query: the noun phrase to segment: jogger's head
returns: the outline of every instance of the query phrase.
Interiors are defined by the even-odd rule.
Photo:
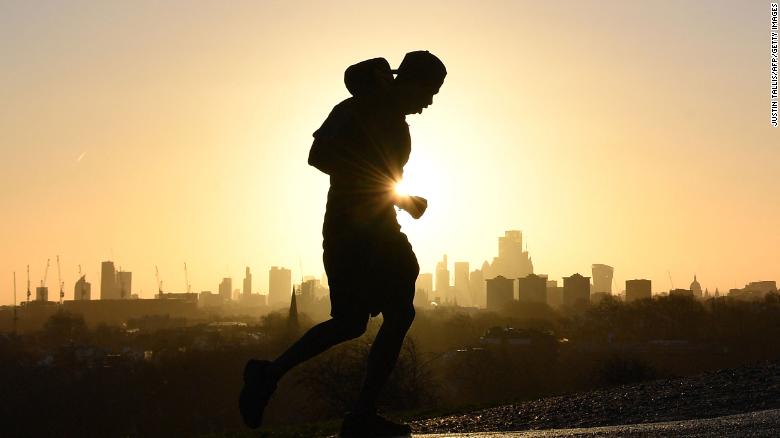
[[[407,53],[397,71],[397,75],[392,84],[393,93],[400,107],[404,114],[419,113],[432,103],[433,97],[439,90],[447,73],[445,66],[439,58],[427,51],[415,51]]]

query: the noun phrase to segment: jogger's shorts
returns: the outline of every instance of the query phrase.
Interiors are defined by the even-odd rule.
[[[330,289],[331,317],[364,316],[368,313],[375,317],[378,313],[411,308],[413,304],[416,279],[419,273],[419,265],[406,235],[399,231],[382,230],[384,232],[343,234],[338,238],[325,238],[323,244],[323,259]]]

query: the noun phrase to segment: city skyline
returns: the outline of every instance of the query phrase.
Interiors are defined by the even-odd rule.
[[[507,280],[525,280],[540,274],[545,280],[564,284],[567,277],[592,271],[574,271],[567,273],[551,275],[545,271],[526,272],[523,267],[530,262],[530,254],[522,250],[523,231],[519,230],[506,230],[504,236],[498,236],[497,252],[491,264],[487,259],[474,265],[475,271],[469,271],[469,262],[450,258],[446,252],[431,270],[421,267],[417,289],[427,289],[430,299],[437,298],[445,302],[453,302],[468,306],[477,305],[484,307],[485,284],[475,291],[474,272],[485,282],[501,277]],[[253,287],[251,266],[244,266],[242,283],[237,282],[242,277],[236,277],[236,284],[241,284],[241,288],[233,289],[233,276],[222,277],[215,287],[192,287],[186,262],[183,269],[184,277],[181,288],[163,282],[156,277],[159,271],[155,265],[155,288],[151,295],[141,290],[131,290],[131,286],[125,291],[118,285],[132,285],[133,271],[117,268],[113,260],[103,260],[95,282],[86,277],[86,283],[95,283],[98,294],[91,299],[146,298],[156,298],[158,290],[166,293],[205,292],[221,295],[223,299],[234,300],[233,293],[238,291],[240,298],[249,293],[266,295],[269,306],[287,305],[288,291],[295,285],[299,286],[313,278],[324,278],[324,274],[314,275],[282,266],[270,266],[259,271],[268,273],[259,284],[266,285]],[[676,285],[669,271],[667,279],[668,285],[657,279],[647,279],[627,273],[620,277],[613,277],[615,267],[595,262],[591,267],[593,274],[590,290],[591,294],[605,293],[609,295],[620,296],[626,293],[629,282],[650,281],[652,285],[650,291],[652,295],[667,294],[675,290],[686,290],[687,279],[682,277]],[[755,279],[724,288],[707,284],[703,289],[697,280],[697,274],[693,272],[694,295],[701,297],[704,289],[725,293],[732,289],[738,289],[763,281],[778,281],[773,278]],[[62,280],[66,291],[64,300],[85,299],[76,295],[80,288],[79,284],[87,275],[79,264],[77,279],[72,284]],[[26,283],[25,272],[17,273],[15,278],[17,305],[25,301]],[[30,287],[35,297],[43,283],[36,283],[30,273]],[[523,301],[521,281],[514,285],[514,296]],[[57,301],[56,291],[47,283],[48,301]],[[44,275],[48,276],[48,269],[44,269]]]
[[[289,3],[205,4],[196,9],[184,2],[112,4],[76,0],[71,5],[11,3],[0,14],[0,37],[7,42],[0,65],[4,103],[0,110],[0,197],[7,212],[0,219],[0,303],[12,303],[12,272],[22,279],[29,263],[33,289],[41,280],[47,258],[62,257],[62,277],[70,289],[81,264],[98,297],[99,262],[112,259],[134,273],[133,288],[148,297],[156,291],[155,264],[167,285],[186,291],[182,263],[187,261],[194,290],[214,290],[220,277],[239,279],[246,265],[256,268],[255,284],[267,284],[267,266],[287,266],[296,280],[301,274],[322,272],[321,233],[328,179],[305,163],[313,133],[333,104],[349,95],[342,82],[346,65],[383,55],[396,67],[407,51],[425,47],[443,59],[450,74],[425,116],[408,116],[414,142],[404,185],[428,199],[429,209],[421,220],[399,219],[423,267],[429,272],[444,253],[475,268],[495,254],[495,237],[501,230],[521,228],[537,269],[558,279],[576,272],[589,275],[593,263],[614,265],[617,284],[629,278],[647,278],[666,289],[669,273],[677,287],[686,287],[694,273],[709,290],[741,287],[752,280],[780,278],[778,218],[780,213],[778,130],[769,126],[768,27],[765,2],[672,3],[580,2],[574,4],[494,2],[476,8],[468,1],[447,5],[408,3],[412,16],[400,6],[379,23],[364,22],[378,7],[360,2],[314,3],[305,9]]]

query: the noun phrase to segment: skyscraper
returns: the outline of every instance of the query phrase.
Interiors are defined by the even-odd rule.
[[[414,299],[415,305],[426,306],[430,304],[433,299],[433,274],[426,272],[417,276],[417,279],[414,283]]]
[[[447,258],[447,255],[445,254],[442,261],[438,262],[436,266],[436,288],[435,292],[442,300],[446,302],[449,297],[450,282]]]
[[[101,275],[100,298],[101,300],[110,299],[118,299],[119,297],[118,289],[116,283],[116,270],[112,261],[103,261],[101,264]]]
[[[505,232],[505,236],[498,238],[499,246],[499,252],[498,257],[513,262],[517,261],[521,258],[522,250],[522,231],[518,230],[509,230]]]
[[[91,300],[91,284],[85,280],[85,275],[82,275],[80,279],[76,283],[74,289],[74,300]]]
[[[560,307],[563,303],[563,287],[559,287],[556,280],[549,280],[546,282],[547,294],[547,304],[554,308]]]
[[[40,287],[36,287],[36,296],[35,301],[39,301],[44,302],[48,301],[48,287],[46,286],[38,286]]]
[[[466,306],[470,306],[474,304],[469,293],[469,262],[454,262],[454,281],[455,297],[460,304]]]
[[[302,282],[299,289],[300,291],[296,300],[298,301],[297,304],[303,312],[308,309],[315,303],[317,290],[320,286],[320,283],[318,279],[309,279]]]
[[[500,276],[486,281],[487,297],[487,310],[499,311],[505,308],[507,304],[511,303],[514,298],[514,280]]]
[[[219,295],[222,299],[223,302],[227,302],[231,301],[232,285],[232,278],[226,277],[220,282],[218,290],[219,290]]]
[[[604,264],[592,264],[593,288],[593,293],[601,293],[612,294],[612,283],[614,268]]]
[[[415,286],[415,290],[419,291],[420,290],[424,291],[429,297],[433,292],[433,273],[420,273],[416,280]]]
[[[274,266],[269,271],[269,285],[268,306],[275,307],[285,306],[289,304],[290,294],[292,287],[291,274],[291,270]]]
[[[486,284],[484,278],[483,271],[478,269],[470,272],[469,283],[469,287],[472,298],[472,304],[479,307],[486,308]]]
[[[243,293],[246,298],[247,296],[251,295],[252,285],[252,275],[250,271],[250,269],[247,265],[245,272],[245,277],[243,281]]]
[[[589,304],[590,300],[590,277],[585,277],[578,273],[576,273],[569,277],[564,277],[563,296],[563,306],[581,306]]]
[[[118,271],[116,275],[116,281],[115,286],[117,295],[116,298],[119,299],[130,299],[132,294],[132,272],[122,271]]]
[[[414,306],[424,308],[429,306],[433,297],[433,275],[430,273],[420,273],[415,282]]]
[[[518,279],[518,301],[526,303],[547,303],[547,276],[541,276],[534,274],[528,274],[530,275]]]
[[[651,280],[643,279],[626,280],[626,302],[629,302],[641,299],[649,299],[652,297],[651,286]]]
[[[518,230],[505,231],[505,235],[498,238],[499,253],[488,266],[483,265],[483,274],[487,279],[499,275],[509,278],[517,278],[524,277],[533,272],[533,263],[527,251],[522,251],[523,239],[522,232]]]

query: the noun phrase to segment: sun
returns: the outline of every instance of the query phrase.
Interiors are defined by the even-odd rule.
[[[433,187],[432,186],[432,182],[427,178],[413,175],[409,175],[402,180],[395,183],[393,189],[395,194],[401,196],[417,196],[428,197],[432,196]]]
[[[412,157],[405,167],[403,178],[395,183],[393,187],[394,191],[397,195],[416,196],[420,196],[426,198],[430,202],[438,202],[443,194],[442,191],[442,181],[446,181],[441,173],[441,169],[434,164],[437,163],[420,153]]]
[[[393,190],[396,195],[417,196],[427,199],[427,209],[421,218],[415,219],[405,212],[399,210],[397,217],[399,223],[410,236],[416,236],[420,238],[426,234],[440,229],[447,217],[448,208],[453,205],[451,190],[447,183],[451,179],[441,164],[441,158],[435,155],[435,151],[429,149],[419,142],[404,167],[402,179],[393,184]]]
[[[394,187],[394,191],[396,195],[403,196],[407,196],[411,194],[408,189],[407,184],[403,180],[395,183]]]
[[[441,187],[435,173],[431,172],[430,168],[417,169],[413,166],[407,166],[408,171],[404,171],[404,178],[393,185],[393,191],[398,196],[417,196],[425,198],[430,202],[439,202],[441,198]]]

